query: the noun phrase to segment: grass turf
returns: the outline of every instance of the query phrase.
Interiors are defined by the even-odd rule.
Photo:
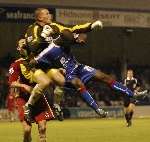
[[[62,122],[56,121],[51,121],[47,123],[47,142],[149,142],[150,138],[150,119],[134,119],[133,124],[133,126],[129,128],[125,126],[125,120],[121,119],[83,119],[81,120],[66,120]],[[0,122],[0,142],[21,142],[22,140],[22,133],[23,135],[21,123],[17,122]],[[37,126],[38,125],[34,124],[32,130],[32,134],[33,142],[37,142],[38,140],[38,135]]]

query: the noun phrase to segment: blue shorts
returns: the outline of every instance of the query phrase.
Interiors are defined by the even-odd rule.
[[[74,78],[78,78],[84,83],[85,83],[91,79],[95,74],[96,73],[96,69],[86,65],[81,64],[71,69],[69,68],[68,70],[66,67],[66,80],[67,82],[73,80]]]

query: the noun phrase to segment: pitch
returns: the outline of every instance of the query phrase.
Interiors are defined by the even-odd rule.
[[[123,119],[109,119],[111,120],[105,119],[84,119],[82,120],[65,120],[62,122],[56,121],[52,121],[48,122],[47,129],[47,142],[149,142],[150,138],[150,119],[134,119],[133,122],[133,126],[129,128],[125,126],[125,120]],[[0,141],[3,142],[21,142],[22,140],[22,127],[20,123],[18,122],[0,122]],[[34,123],[32,130],[32,140],[33,142],[37,142],[38,140],[38,133],[36,125]]]

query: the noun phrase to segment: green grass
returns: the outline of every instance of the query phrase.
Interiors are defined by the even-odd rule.
[[[101,119],[85,119],[81,120],[66,120],[62,122],[56,121],[52,121],[48,122],[47,129],[47,142],[149,142],[150,140],[150,119],[135,119],[133,122],[133,126],[129,128],[126,127],[123,119],[112,119],[114,120],[105,119],[101,120]],[[22,127],[20,123],[18,122],[0,122],[0,142],[21,142],[22,140]],[[38,140],[38,133],[37,128],[35,123],[32,130],[33,142],[37,142]]]

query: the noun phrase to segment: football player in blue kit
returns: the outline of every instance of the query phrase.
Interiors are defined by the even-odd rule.
[[[132,96],[133,94],[131,90],[114,80],[108,75],[100,71],[86,65],[79,63],[75,58],[70,51],[70,48],[73,44],[80,43],[82,40],[81,36],[85,37],[80,33],[82,33],[90,31],[96,27],[101,27],[102,29],[102,22],[100,21],[96,21],[96,22],[84,24],[85,25],[79,25],[75,26],[72,28],[66,28],[57,24],[53,23],[43,25],[39,32],[34,32],[38,29],[36,28],[38,25],[34,26],[33,33],[31,32],[32,30],[31,25],[26,34],[27,44],[29,49],[33,52],[32,47],[36,45],[40,45],[36,49],[36,51],[34,47],[34,52],[36,52],[35,57],[35,58],[30,61],[30,64],[37,64],[40,66],[47,64],[47,66],[54,68],[62,67],[66,70],[64,82],[59,83],[59,80],[55,80],[53,77],[56,76],[55,71],[51,70],[47,72],[47,75],[51,77],[52,81],[54,79],[54,82],[60,85],[65,86],[68,82],[75,86],[78,91],[80,91],[82,98],[101,116],[106,116],[107,112],[106,112],[100,107],[97,104],[88,91],[85,86],[85,83],[92,78],[95,78],[109,84],[112,88],[120,91],[124,93],[129,96]],[[47,9],[41,9],[38,14],[41,12],[44,14],[44,12],[47,12]],[[46,47],[41,46],[41,43],[45,43],[48,46]],[[29,105],[33,105],[31,99]],[[42,42],[38,39],[40,37],[42,40]]]

